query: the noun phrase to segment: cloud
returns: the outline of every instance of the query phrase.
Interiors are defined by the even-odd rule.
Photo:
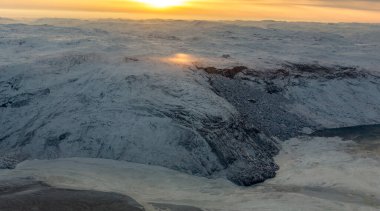
[[[360,10],[380,11],[380,0],[231,0],[187,0],[193,3],[193,5],[223,6],[227,7],[240,5],[255,6],[271,6],[292,7],[296,6],[319,7],[325,7]],[[17,0],[19,1],[11,0],[1,0],[0,4],[0,8],[27,8],[36,9],[41,8],[64,9],[80,9],[97,10],[101,8],[105,9],[116,8],[111,5],[117,5],[122,7],[123,9],[136,7],[136,1],[132,0],[106,0],[102,1],[98,0],[82,0],[78,1],[72,0]]]
[[[299,6],[318,7],[322,7],[339,8],[346,9],[361,10],[374,11],[379,12],[380,10],[380,0],[292,0],[294,1],[285,0],[240,0],[246,2],[244,3],[254,4],[280,6]]]
[[[319,7],[342,8],[343,9],[362,10],[371,11],[376,11],[376,12],[380,11],[380,1],[378,0],[328,0],[330,1],[324,0],[316,0],[312,1],[309,1],[303,5],[317,7]]]

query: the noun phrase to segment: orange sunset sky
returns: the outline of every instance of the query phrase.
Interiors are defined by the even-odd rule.
[[[0,17],[23,18],[55,17],[60,18],[121,18],[144,19],[158,18],[165,19],[195,19],[218,20],[262,20],[264,19],[294,21],[342,22],[363,22],[380,23],[380,0],[273,0],[232,0],[228,1],[220,0],[0,0]]]

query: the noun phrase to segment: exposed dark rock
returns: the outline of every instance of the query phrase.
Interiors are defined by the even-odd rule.
[[[244,80],[231,80],[227,78],[217,75],[214,77],[210,77],[209,82],[212,87],[214,92],[228,101],[237,109],[242,117],[242,121],[247,125],[253,125],[254,128],[270,137],[275,136],[283,140],[299,135],[302,128],[307,127],[314,128],[310,123],[298,116],[288,110],[286,106],[291,103],[288,99],[283,96],[284,89],[273,83],[267,82],[263,82],[263,84],[246,84]],[[259,87],[265,87],[264,91]]]
[[[248,68],[244,66],[237,66],[230,68],[219,69],[214,67],[201,67],[197,66],[196,68],[199,70],[202,70],[209,74],[218,74],[224,76],[224,77],[233,78],[239,73],[244,71],[245,70],[249,69]]]
[[[160,39],[174,41],[180,41],[181,39],[179,37],[172,35],[160,32],[155,32],[150,34],[149,33],[148,38],[153,39]]]
[[[179,205],[172,204],[156,203],[149,203],[158,211],[202,211],[202,209],[195,207],[191,206]]]
[[[48,147],[54,147],[59,148],[59,145],[60,143],[71,135],[71,133],[67,132],[62,134],[57,137],[53,137],[46,140],[45,145],[45,150]]]
[[[359,68],[360,67],[346,66],[324,66],[317,64],[305,64],[285,63],[282,68],[270,70],[257,70],[250,68],[243,72],[245,75],[257,78],[268,82],[277,79],[281,80],[294,78],[297,79],[314,79],[329,80],[336,79],[340,80],[343,79],[347,79],[364,78],[370,75],[376,77],[380,77],[380,76],[376,75],[375,74]]]
[[[19,163],[25,160],[30,156],[24,153],[10,153],[12,154],[8,154],[2,155],[0,157],[0,169],[14,169],[18,163]]]
[[[266,179],[274,177],[278,167],[274,162],[273,156],[278,153],[279,149],[276,142],[272,139],[265,136],[256,128],[252,124],[248,124],[241,119],[234,119],[228,122],[223,121],[222,119],[210,117],[202,120],[202,124],[195,128],[198,132],[207,142],[213,151],[217,156],[223,168],[221,169],[216,169],[210,172],[210,175],[202,175],[205,176],[212,176],[215,172],[226,171],[227,178],[239,185],[252,185],[256,183],[264,181]],[[192,123],[194,120],[185,112],[170,112],[166,114],[182,125],[193,127]],[[189,149],[191,148],[191,144],[184,145]]]
[[[32,130],[32,131],[25,133],[25,134],[20,141],[21,142],[17,142],[14,146],[25,146],[31,143],[32,140],[35,135],[36,130]]]
[[[127,196],[115,193],[111,193],[96,191],[75,190],[56,188],[50,186],[42,182],[36,181],[30,178],[23,179],[16,179],[9,181],[0,181],[0,211],[26,211],[30,210],[47,211],[55,210],[56,211],[65,211],[69,210],[82,211],[141,211],[145,210],[142,206],[133,199]]]
[[[209,74],[208,79],[213,91],[220,96],[226,99],[237,108],[245,120],[257,126],[258,129],[269,136],[276,136],[284,140],[301,134],[300,131],[305,127],[316,129],[317,127],[316,123],[311,122],[288,111],[287,105],[292,104],[291,100],[286,97],[287,89],[293,86],[302,87],[307,87],[309,80],[317,80],[322,82],[328,80],[334,80],[364,78],[368,77],[379,78],[379,76],[357,67],[333,66],[324,66],[317,64],[301,64],[285,63],[282,68],[271,70],[262,70],[262,71],[244,67],[239,78],[232,80],[225,79],[226,75],[223,69],[219,69],[215,67],[197,68],[204,71]],[[243,81],[247,81],[254,82],[249,84]]]
[[[284,69],[285,68],[289,70],[289,75],[297,75],[302,74],[306,76],[307,77],[323,77],[328,79],[332,79],[355,78],[361,78],[366,77],[366,76],[365,72],[357,67],[337,66],[324,66],[317,64],[301,64],[289,63],[284,65]]]
[[[43,89],[32,93],[24,93],[11,97],[0,99],[0,107],[7,107],[18,108],[29,105],[32,100],[37,97],[48,95],[50,93],[50,89]]]
[[[272,83],[269,83],[267,84],[265,90],[266,88],[267,93],[271,94],[275,94],[283,91],[283,88],[280,87]]]
[[[316,131],[311,134],[311,136],[328,137],[340,137],[344,139],[357,141],[366,140],[380,140],[380,124],[375,124],[373,125],[364,125],[349,127],[335,128],[320,130]]]
[[[5,99],[5,102],[0,105],[0,107],[8,107],[17,108],[25,106],[29,104],[32,98],[33,94],[28,93],[24,93],[11,98]]]
[[[230,78],[234,78],[236,74],[242,72],[246,75],[252,76],[267,81],[276,80],[274,79],[296,78],[319,79],[330,79],[360,78],[364,78],[367,76],[372,74],[364,70],[357,67],[343,66],[324,66],[317,64],[305,64],[287,63],[282,66],[284,67],[279,69],[260,71],[262,70],[257,70],[243,66],[238,66],[231,68],[204,67],[200,66],[196,66],[196,69],[204,71],[209,74],[216,74],[224,76]]]
[[[22,75],[18,75],[14,77],[12,77],[9,81],[8,79],[7,83],[10,87],[11,89],[16,90],[16,91],[20,89],[22,78],[23,78]]]
[[[345,140],[352,140],[358,144],[348,149],[351,153],[368,156],[372,155],[377,158],[380,154],[380,124],[375,124],[373,125],[362,125],[350,127],[337,128],[333,128],[315,131],[311,136],[324,137],[339,137]]]
[[[124,60],[126,63],[133,62],[137,62],[140,60],[138,58],[130,57],[125,57]]]

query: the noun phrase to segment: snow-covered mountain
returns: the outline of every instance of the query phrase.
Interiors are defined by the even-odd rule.
[[[46,159],[73,157],[105,158],[161,166],[191,174],[208,177],[225,177],[240,185],[251,185],[274,176],[278,168],[273,159],[279,148],[279,141],[302,134],[325,128],[380,123],[380,82],[378,69],[380,62],[378,58],[380,30],[379,25],[335,24],[302,24],[267,22],[222,22],[149,20],[145,21],[105,20],[93,21],[54,19],[43,19],[25,24],[0,24],[0,151],[3,168],[10,168],[23,159]]]

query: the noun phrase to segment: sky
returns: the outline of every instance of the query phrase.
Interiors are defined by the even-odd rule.
[[[273,20],[296,21],[331,22],[359,22],[380,23],[380,0],[227,0],[117,0],[0,0],[0,17],[21,18],[19,17],[30,18],[50,17],[63,18],[114,18],[147,19],[155,18],[164,19],[193,19],[216,20]]]

